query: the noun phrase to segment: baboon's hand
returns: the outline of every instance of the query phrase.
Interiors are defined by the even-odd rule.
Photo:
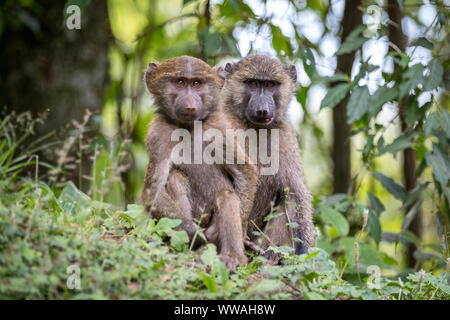
[[[208,242],[217,244],[218,236],[218,231],[215,224],[213,223],[205,230],[204,234],[206,237],[208,241]]]

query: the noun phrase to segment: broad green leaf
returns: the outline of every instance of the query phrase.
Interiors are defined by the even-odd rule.
[[[241,57],[240,51],[239,51],[237,47],[236,40],[231,36],[227,35],[223,35],[223,39],[224,39],[227,46],[233,56],[237,57]]]
[[[350,88],[350,84],[346,83],[342,83],[337,85],[330,89],[328,91],[326,95],[322,101],[320,107],[322,108],[327,107],[334,108],[338,103],[344,99],[346,95]]]
[[[155,230],[166,232],[168,230],[174,228],[178,226],[182,223],[182,220],[178,219],[173,219],[165,218],[166,217],[159,219],[159,220],[156,226],[155,225]]]
[[[363,87],[358,87],[354,88],[350,96],[347,106],[347,123],[350,124],[359,119],[367,112],[370,106],[369,102],[370,96],[368,88],[365,86]]]
[[[177,250],[181,250],[183,249],[185,244],[189,243],[189,238],[187,232],[184,230],[179,231],[173,230],[169,232],[168,233],[168,234],[170,238],[170,242],[171,246]]]
[[[189,3],[193,1],[196,1],[194,0],[183,0],[183,6],[184,6]]]
[[[70,181],[64,188],[59,197],[58,201],[62,209],[67,212],[74,214],[79,211],[80,208],[86,208],[84,209],[90,208],[92,200],[87,195],[82,192]]]
[[[402,81],[399,85],[399,94],[398,96],[400,99],[407,94],[413,89],[417,87],[418,84],[423,83],[424,79],[423,74],[424,68],[422,64],[418,63],[406,70],[405,72],[402,76]]]
[[[219,34],[217,33],[213,33],[211,34],[207,34],[205,40],[205,52],[207,56],[210,56],[217,52],[220,48],[221,44],[221,38]]]
[[[410,147],[415,144],[412,140],[416,134],[414,131],[413,133],[405,134],[400,136],[394,140],[392,144],[387,145],[383,145],[379,150],[377,156],[379,156],[383,154],[388,152],[392,154],[395,157],[398,152],[406,148]]]
[[[315,64],[315,60],[314,55],[312,51],[309,47],[304,46],[300,51],[300,55],[304,69],[310,79],[314,78],[316,74]]]
[[[443,109],[441,109],[440,116],[441,116],[441,120],[440,122],[442,126],[443,131],[444,131],[449,139],[450,139],[450,114],[447,110]]]
[[[213,244],[208,244],[206,249],[201,256],[201,260],[206,264],[212,266],[214,266],[217,262],[219,258],[218,259],[216,248]]]
[[[282,32],[280,28],[272,24],[271,24],[272,42],[273,48],[278,52],[284,52],[284,54],[291,55],[292,53],[292,47],[289,38],[285,37]]]
[[[377,114],[381,109],[384,104],[395,99],[398,95],[398,91],[395,87],[391,88],[389,88],[385,86],[378,88],[376,92],[370,97],[370,101],[369,116],[372,117]]]
[[[429,136],[434,132],[432,131],[439,128],[439,121],[438,116],[436,112],[431,112],[426,118],[423,125],[424,131],[425,136]]]
[[[406,192],[403,186],[402,186],[398,184],[392,179],[378,172],[374,172],[373,174],[376,179],[380,181],[385,188],[393,195],[398,199],[403,201],[404,200],[406,196]]]
[[[367,229],[370,235],[375,241],[378,244],[381,240],[382,229],[381,226],[378,216],[371,210],[369,210],[367,225]]]
[[[426,91],[431,90],[439,86],[442,81],[443,76],[444,72],[443,67],[440,62],[436,59],[433,59],[428,65],[429,72],[430,72],[428,76],[424,78],[423,85],[423,90]]]
[[[337,73],[332,76],[328,77],[323,77],[322,79],[327,82],[331,83],[333,82],[342,81],[349,82],[350,80],[349,76],[347,74]]]
[[[433,43],[424,37],[421,37],[416,39],[409,45],[412,46],[419,46],[432,50],[434,46]]]
[[[363,160],[363,161],[367,161],[371,150],[373,149],[373,145],[374,135],[372,134],[370,134],[367,139],[366,145],[365,146],[362,152]]]
[[[349,225],[345,217],[340,213],[334,209],[330,207],[322,205],[320,207],[321,216],[325,223],[329,224],[335,227],[337,231],[338,231],[340,235],[347,235],[349,231]]]
[[[358,36],[366,29],[365,25],[360,25],[356,28],[349,34],[336,53],[336,55],[339,55],[352,52],[361,47],[363,43],[364,43],[369,39],[367,38],[362,37]]]
[[[448,187],[448,182],[450,178],[450,159],[447,152],[441,149],[438,145],[433,143],[433,149],[432,153],[428,152],[425,155],[428,166],[431,166],[434,177],[440,184],[446,195],[449,200],[450,198],[450,191]]]
[[[370,191],[367,193],[369,198],[370,204],[370,208],[375,211],[378,215],[382,213],[385,209],[385,208],[380,200],[373,194]]]
[[[209,291],[215,294],[217,293],[217,287],[216,280],[212,277],[200,271],[200,275],[202,276],[203,282]]]

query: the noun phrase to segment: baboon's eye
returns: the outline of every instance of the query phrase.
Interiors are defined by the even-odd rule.
[[[202,82],[199,80],[194,80],[192,85],[193,85],[194,88],[197,88],[201,86]]]
[[[186,83],[184,79],[180,78],[181,79],[177,79],[176,82],[177,86],[180,87],[184,87]]]
[[[252,87],[257,87],[257,82],[254,80],[249,80],[248,83],[249,86]]]
[[[265,80],[264,85],[266,88],[271,88],[275,86],[273,85],[275,85],[273,81],[266,81]]]

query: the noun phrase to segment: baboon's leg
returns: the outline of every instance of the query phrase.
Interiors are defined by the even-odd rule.
[[[233,270],[238,266],[247,263],[247,258],[244,253],[244,248],[242,226],[240,212],[240,201],[238,196],[234,193],[228,190],[224,190],[216,197],[215,206],[215,211],[212,224],[210,228],[214,229],[217,239],[216,244],[219,248],[219,257],[226,266],[228,270]]]
[[[172,199],[175,204],[183,213],[183,217],[178,218],[182,218],[182,222],[178,229],[184,230],[188,233],[189,239],[192,241],[193,238],[197,229],[193,230],[190,226],[194,224],[191,204],[190,197],[190,191],[189,184],[187,179],[182,173],[177,170],[172,170],[169,175],[167,180],[166,189],[168,196]],[[200,236],[196,236],[194,247],[198,247],[200,245],[204,242]]]

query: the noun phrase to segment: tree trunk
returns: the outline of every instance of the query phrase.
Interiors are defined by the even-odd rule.
[[[398,1],[389,1],[388,12],[389,18],[393,23],[389,24],[389,41],[398,47],[401,51],[405,51],[407,43],[407,39],[402,30],[402,22],[403,14],[397,2]],[[403,152],[403,175],[405,187],[407,191],[412,190],[416,185],[416,155],[414,150],[410,148],[406,148]],[[410,225],[410,231],[416,235],[420,240],[422,231],[421,211],[419,210],[416,216]],[[405,96],[401,101],[398,107],[399,107],[400,119],[402,132],[407,131],[407,126],[405,118],[405,111],[408,100],[408,96]],[[415,268],[417,262],[413,254],[417,248],[412,242],[407,247],[407,255],[408,267]],[[410,207],[405,210],[408,212]]]
[[[350,127],[347,123],[346,112],[346,105],[349,99],[345,97],[333,110],[333,147],[332,158],[334,166],[333,169],[333,179],[334,193],[345,193],[349,192],[351,180],[350,137]],[[360,4],[360,0],[346,1],[344,13],[342,21],[342,29],[341,42],[342,44],[352,30],[362,23],[362,12],[357,8]],[[345,74],[351,74],[355,54],[354,52],[338,56],[337,63],[337,70]]]
[[[38,134],[42,135],[54,130],[58,133],[56,138],[62,142],[67,136],[67,127],[75,120],[81,123],[86,109],[98,115],[102,109],[104,89],[108,79],[108,49],[112,38],[108,18],[107,5],[105,0],[93,0],[81,13],[81,29],[68,30],[64,17],[64,1],[43,0],[31,8],[22,7],[15,1],[10,1],[3,9],[6,17],[27,17],[28,24],[23,22],[19,24],[7,23],[0,37],[2,49],[0,53],[0,68],[2,76],[0,80],[0,107],[7,106],[8,110],[14,110],[18,112],[30,111],[35,115],[47,111],[47,121],[38,127]],[[34,22],[34,28],[27,27],[30,22]],[[55,151],[49,149],[48,159]],[[98,128],[91,128],[94,135]],[[77,183],[79,177],[73,178]]]

